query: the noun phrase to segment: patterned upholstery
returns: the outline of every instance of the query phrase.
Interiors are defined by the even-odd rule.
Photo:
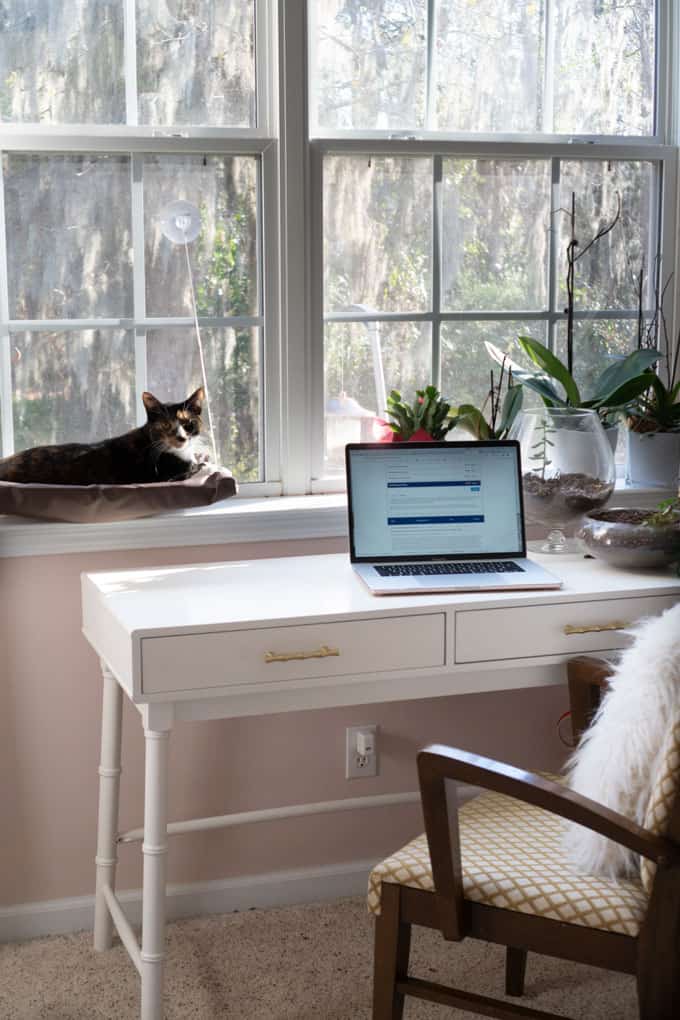
[[[659,762],[652,786],[652,792],[645,816],[643,827],[658,835],[666,835],[670,821],[670,815],[674,800],[680,790],[680,715],[676,715],[674,723],[669,729],[659,757]],[[642,883],[646,891],[650,893],[656,869],[655,863],[646,858],[641,858],[641,875]]]
[[[493,793],[486,793],[463,805],[459,814],[464,897],[468,900],[579,925],[636,936],[647,907],[647,895],[638,880],[611,880],[584,875],[572,869],[561,848],[562,820],[557,816],[509,797]],[[375,867],[369,878],[368,905],[371,912],[379,914],[382,881],[430,891],[434,888],[426,836],[422,835]]]

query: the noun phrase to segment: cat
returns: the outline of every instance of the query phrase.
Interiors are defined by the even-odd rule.
[[[120,436],[89,444],[73,443],[34,447],[0,460],[0,481],[60,485],[133,484],[184,480],[194,474],[209,459],[202,450],[199,438],[202,426],[201,418],[204,390],[201,386],[182,403],[164,404],[149,392],[144,392],[141,397],[147,413],[147,423]]]

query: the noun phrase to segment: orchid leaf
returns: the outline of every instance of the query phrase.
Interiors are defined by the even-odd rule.
[[[503,403],[500,422],[497,431],[496,438],[499,438],[507,434],[510,429],[522,406],[523,398],[523,391],[521,385],[513,385],[508,388]]]
[[[659,352],[655,350],[638,350],[629,354],[626,358],[611,365],[604,371],[597,381],[595,392],[588,402],[588,406],[601,407],[617,407],[626,402],[616,398],[617,391],[627,383],[636,378],[644,379],[644,384],[637,394],[627,400],[633,399],[643,392],[649,384],[649,380],[643,378],[643,373],[653,365],[659,359]]]
[[[527,336],[518,336],[518,342],[522,349],[537,367],[561,384],[564,389],[568,404],[575,407],[581,407],[581,397],[576,383],[566,367],[549,349],[539,342]]]
[[[525,369],[489,341],[485,341],[485,346],[489,354],[499,365],[505,365],[506,370],[511,370],[514,382],[527,387],[538,393],[546,406],[566,406],[566,400],[557,392],[548,375]]]

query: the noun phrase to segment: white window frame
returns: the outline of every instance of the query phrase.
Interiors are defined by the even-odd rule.
[[[322,220],[322,163],[325,153],[364,153],[393,155],[472,156],[614,159],[651,159],[662,165],[664,194],[661,240],[665,268],[677,265],[678,140],[680,55],[680,14],[672,0],[658,0],[657,134],[649,138],[615,138],[446,135],[425,131],[415,137],[395,137],[392,132],[339,132],[324,136],[310,123],[308,81],[314,72],[307,47],[315,0],[256,0],[257,127],[251,130],[183,127],[174,131],[136,125],[77,128],[0,124],[0,151],[65,152],[189,153],[256,156],[262,160],[261,310],[265,337],[263,366],[262,433],[265,482],[242,485],[242,496],[295,495],[343,490],[345,480],[323,477],[324,415]],[[3,437],[12,434],[10,327],[27,328],[28,324],[9,321],[6,266],[0,253],[0,392]],[[673,336],[677,336],[680,272],[676,271],[673,288],[669,288],[667,316]],[[170,321],[140,317],[136,320],[97,320],[97,324],[140,329]],[[127,10],[126,33],[134,35],[134,0],[125,0]],[[204,326],[223,324],[224,320],[200,319]],[[0,201],[0,235],[4,235],[4,211]],[[89,320],[68,320],[68,328],[76,328]],[[322,513],[311,498],[309,515]],[[249,502],[248,517],[258,512],[256,502]],[[169,522],[155,520],[159,535]],[[485,313],[476,319],[509,317]],[[190,318],[171,321],[191,326]],[[194,526],[187,520],[187,538]],[[46,529],[72,526],[40,525]],[[132,107],[133,94],[125,97]]]
[[[183,327],[194,330],[193,316],[147,316],[146,307],[142,162],[145,155],[163,154],[184,155],[253,156],[259,162],[258,218],[258,311],[254,316],[198,316],[201,328],[258,327],[261,335],[259,457],[261,482],[242,484],[243,496],[274,495],[282,493],[280,444],[281,394],[279,383],[281,368],[279,333],[278,225],[279,217],[279,148],[276,131],[275,24],[272,0],[255,0],[256,127],[247,129],[196,127],[161,128],[137,124],[135,0],[124,0],[126,108],[128,123],[119,125],[42,125],[6,124],[0,125],[0,161],[4,153],[62,153],[127,154],[130,158],[132,247],[134,255],[132,316],[116,318],[22,320],[10,319],[6,245],[0,244],[0,416],[4,457],[14,451],[14,429],[12,399],[11,334],[17,331],[74,331],[92,329],[123,329],[134,333],[135,361],[136,418],[138,426],[147,420],[140,394],[146,389],[146,330],[161,327]],[[0,186],[0,238],[5,239],[4,188]]]
[[[309,214],[314,227],[311,239],[311,307],[310,333],[319,340],[312,347],[310,395],[312,406],[311,492],[315,493],[341,491],[346,487],[344,477],[324,475],[324,324],[329,321],[423,321],[432,323],[432,382],[440,384],[439,325],[445,321],[545,321],[551,345],[557,324],[567,318],[556,306],[555,251],[550,256],[548,309],[538,311],[484,311],[442,312],[439,306],[439,247],[437,235],[437,196],[434,200],[432,263],[433,292],[430,312],[417,314],[379,313],[370,316],[357,313],[323,313],[323,161],[327,155],[414,156],[431,157],[436,181],[436,163],[445,157],[534,158],[552,161],[553,185],[557,184],[556,171],[560,159],[589,160],[642,160],[655,163],[660,171],[655,217],[664,276],[677,264],[678,246],[676,238],[678,181],[677,119],[677,78],[680,68],[678,49],[679,17],[670,0],[658,0],[656,28],[657,48],[655,133],[649,137],[538,135],[475,135],[470,133],[410,132],[337,130],[331,134],[321,134],[315,121],[310,146],[311,184]],[[637,309],[575,312],[575,319],[634,319]],[[680,288],[679,272],[674,273],[674,295],[668,295],[667,319],[675,325]],[[433,68],[428,61],[428,123],[433,89]],[[434,53],[431,17],[428,34],[428,53]],[[314,79],[313,52],[310,46],[310,76]],[[428,13],[434,11],[434,0],[428,0]],[[678,335],[673,324],[670,336]]]

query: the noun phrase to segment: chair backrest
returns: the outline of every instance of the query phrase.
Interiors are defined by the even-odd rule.
[[[680,705],[669,726],[655,766],[651,792],[642,827],[657,835],[666,836],[680,843]],[[647,892],[651,892],[656,869],[655,863],[643,857],[640,866],[642,883]]]

